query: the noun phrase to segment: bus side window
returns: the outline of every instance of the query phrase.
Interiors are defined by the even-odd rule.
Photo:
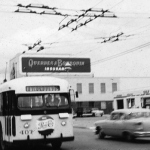
[[[3,107],[3,111],[4,115],[7,115],[8,113],[8,97],[7,92],[3,92],[2,95],[3,93],[3,105],[4,103]]]

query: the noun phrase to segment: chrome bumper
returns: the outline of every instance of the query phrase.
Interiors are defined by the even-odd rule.
[[[132,134],[136,137],[150,137],[150,132],[135,132]]]

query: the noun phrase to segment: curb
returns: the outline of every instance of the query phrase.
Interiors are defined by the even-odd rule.
[[[95,130],[95,129],[94,125],[93,127],[87,127],[75,125],[72,127],[77,128],[86,129]]]
[[[78,126],[72,126],[75,128],[88,129],[88,127]]]

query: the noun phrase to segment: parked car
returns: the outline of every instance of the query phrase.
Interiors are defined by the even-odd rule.
[[[91,111],[92,116],[103,116],[104,115],[104,111],[102,110],[97,109],[99,108],[92,108]]]
[[[135,108],[137,109],[121,109],[113,111],[110,115],[110,118],[105,120],[100,120],[95,122],[95,134],[98,134],[98,137],[101,139],[105,138],[105,136],[117,136],[122,137],[129,141],[136,139],[134,138],[143,137],[150,137],[150,110],[148,109],[141,109]]]
[[[77,110],[76,115],[77,113],[77,117],[81,117],[83,113],[83,107],[78,107]]]
[[[97,109],[99,108],[88,108],[78,107],[77,110],[77,115],[78,117],[83,116],[103,116],[104,115],[104,111],[102,110]]]

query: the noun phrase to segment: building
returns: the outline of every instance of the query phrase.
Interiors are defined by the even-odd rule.
[[[69,82],[73,89],[77,90],[79,96],[76,100],[77,107],[90,108],[96,107],[104,111],[105,114],[109,114],[113,109],[113,92],[119,90],[120,88],[120,78],[106,77],[91,77],[81,76],[75,77],[77,76],[71,77],[67,76],[62,78],[66,78]]]

